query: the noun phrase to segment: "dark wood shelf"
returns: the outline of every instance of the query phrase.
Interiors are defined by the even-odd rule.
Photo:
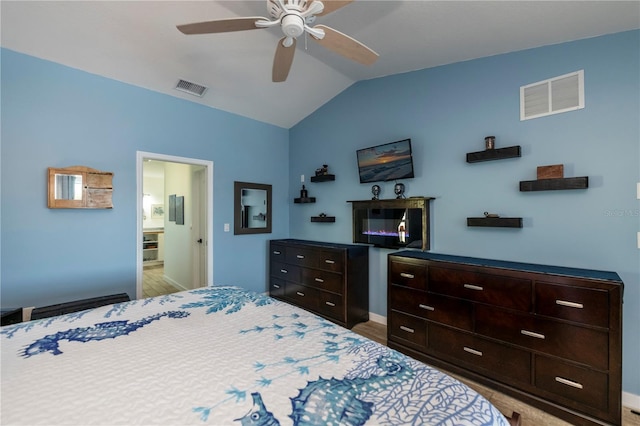
[[[311,176],[310,179],[311,182],[319,182],[334,181],[335,179],[335,175],[331,174],[323,174],[325,175],[321,175]]]
[[[333,216],[324,216],[326,217],[318,216],[312,216],[311,218],[311,222],[321,222],[330,223],[335,222],[336,218]]]
[[[520,192],[537,191],[560,190],[583,189],[588,188],[588,176],[583,177],[563,178],[545,179],[541,179],[529,181],[520,181]]]
[[[494,227],[517,228],[523,228],[522,218],[516,217],[504,218],[482,217],[468,217],[467,220],[467,226],[472,227]]]
[[[472,163],[504,159],[511,158],[521,157],[521,146],[511,146],[513,147],[508,147],[496,149],[490,149],[482,151],[467,153],[466,160],[468,163]]]
[[[314,203],[316,202],[316,198],[314,197],[308,197],[306,198],[294,198],[294,203]]]

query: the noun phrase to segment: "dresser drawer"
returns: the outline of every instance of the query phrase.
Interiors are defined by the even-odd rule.
[[[608,378],[607,374],[576,366],[557,360],[541,356],[535,356],[535,385],[539,388],[552,393],[568,403],[576,401],[591,407],[604,411],[608,410]]]
[[[286,262],[290,264],[306,267],[310,267],[315,265],[316,261],[315,257],[317,252],[316,250],[306,247],[288,246],[286,252]]]
[[[272,261],[270,265],[270,273],[271,277],[272,277],[284,280],[298,282],[300,279],[300,270],[297,266],[278,262],[274,262]]]
[[[495,343],[462,332],[458,332],[441,326],[429,324],[429,350],[455,359],[464,364],[469,368],[475,371],[481,371],[486,375],[509,383],[515,380],[529,385],[531,378],[531,356],[529,352]]]
[[[270,281],[270,285],[269,290],[270,295],[276,297],[282,297],[285,293],[285,283],[283,280],[276,278],[271,277]]]
[[[319,304],[318,311],[324,315],[338,321],[345,321],[345,308],[344,299],[342,296],[321,291],[319,293]]]
[[[432,294],[419,290],[393,285],[392,284],[389,294],[389,305],[390,309],[404,312],[430,320],[471,331],[472,327],[472,306],[470,302],[454,299]]]
[[[609,338],[608,333],[588,328],[573,325],[556,321],[537,318],[531,315],[516,314],[507,312],[482,305],[477,305],[476,310],[476,332],[483,335],[488,336],[537,351],[590,365],[601,370],[606,370],[608,366],[608,344]]]
[[[328,291],[342,295],[343,293],[343,275],[341,274],[322,270],[306,268],[301,268],[301,283],[305,285]]]
[[[539,314],[597,326],[605,327],[609,327],[609,296],[607,290],[593,289],[576,286],[569,286],[540,282],[536,282],[535,287],[535,312]]]
[[[284,296],[300,307],[305,308],[309,310],[316,311],[318,310],[318,290],[304,286],[299,285],[287,282],[285,284],[285,292]]]
[[[270,245],[270,258],[273,262],[274,261],[284,262],[286,258],[286,246],[280,244],[272,243]]]
[[[344,270],[344,251],[328,251],[322,250],[317,254],[316,259],[315,268],[321,269],[329,271],[340,272]]]
[[[426,349],[427,335],[427,323],[425,320],[408,315],[395,311],[391,311],[389,320],[388,329],[389,338],[406,346],[423,350]]]
[[[441,294],[489,304],[527,312],[531,311],[532,285],[530,280],[508,277],[458,269],[429,266],[429,291]]]
[[[400,262],[395,260],[389,261],[389,269],[388,273],[389,277],[389,283],[423,290],[427,290],[426,271],[426,267],[422,262],[422,264],[415,262]]]

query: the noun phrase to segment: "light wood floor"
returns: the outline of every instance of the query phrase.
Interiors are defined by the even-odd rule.
[[[467,385],[482,395],[507,416],[511,416],[513,410],[521,414],[521,426],[560,426],[571,425],[566,422],[508,396],[455,374],[445,371],[448,374],[454,377]],[[371,339],[379,343],[386,345],[387,329],[385,325],[371,321],[358,324],[353,327],[352,331]],[[640,415],[632,413],[630,408],[623,406],[622,421],[622,426],[640,426]]]
[[[154,265],[152,266],[145,266],[143,269],[143,296],[144,298],[157,296],[174,293],[180,290],[163,280],[164,269],[163,265]]]

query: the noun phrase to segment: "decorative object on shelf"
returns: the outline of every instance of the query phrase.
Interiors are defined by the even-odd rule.
[[[564,168],[562,164],[557,165],[539,166],[537,168],[537,180],[525,181],[520,181],[520,191],[523,192],[537,191],[558,190],[583,189],[588,188],[588,176],[580,177],[564,178]]]
[[[315,175],[317,176],[324,175],[328,174],[328,165],[324,164],[323,167],[319,168],[315,170]]]
[[[405,185],[402,183],[396,183],[394,186],[394,192],[396,195],[396,199],[400,199],[405,198],[404,193],[405,189]]]
[[[564,173],[563,164],[557,164],[559,165],[537,166],[537,179],[549,179],[564,178]]]
[[[379,195],[381,191],[381,187],[377,184],[372,186],[371,191],[373,195],[372,200],[379,200]]]
[[[484,213],[483,213],[486,218],[499,218],[499,215],[497,214],[490,213],[485,211]]]
[[[311,222],[335,222],[335,217],[333,216],[329,216],[325,213],[323,212],[316,216],[312,216],[311,218]]]
[[[302,189],[300,191],[300,198],[304,198],[302,199],[308,198],[308,192],[305,187],[305,185],[302,185]]]
[[[521,146],[513,146],[511,147],[501,148],[497,149],[493,148],[482,151],[467,153],[466,156],[466,160],[468,163],[472,163],[496,160],[512,158],[521,157]]]
[[[71,209],[109,209],[113,208],[112,199],[113,187],[112,185],[113,173],[101,171],[84,166],[74,166],[63,168],[48,168],[48,207],[58,209],[62,208]]]
[[[495,147],[495,136],[488,136],[486,137],[485,138],[485,149],[488,150],[493,150]]]

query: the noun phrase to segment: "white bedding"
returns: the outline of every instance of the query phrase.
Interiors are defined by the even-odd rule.
[[[261,295],[233,287],[211,287],[113,305],[73,314],[8,326],[1,328],[1,425],[26,424],[114,425],[153,424],[180,425],[309,425],[344,424],[427,425],[507,425],[506,419],[485,399],[462,383],[423,364],[303,310]]]

